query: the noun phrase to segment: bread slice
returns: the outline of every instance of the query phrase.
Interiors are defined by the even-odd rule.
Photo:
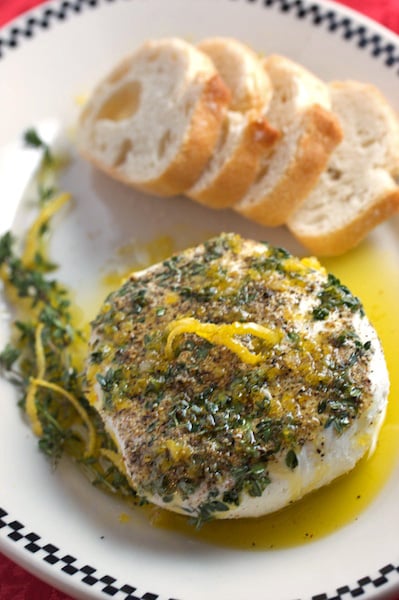
[[[279,138],[281,134],[269,124],[262,114],[267,110],[272,96],[272,88],[270,80],[257,55],[247,46],[231,38],[218,37],[206,39],[197,46],[211,58],[225,83],[231,92],[231,101],[217,146],[210,160],[197,182],[186,192],[187,196],[213,208],[225,208],[233,206],[245,193],[254,180],[262,157],[268,153]]]
[[[273,92],[269,77],[258,56],[251,48],[235,39],[228,37],[212,37],[201,41],[197,47],[211,58],[222,78],[231,91],[232,95],[229,109],[243,113],[253,109],[263,110],[269,105]]]
[[[279,132],[271,127],[263,117],[256,111],[251,111],[246,114],[228,111],[225,120],[222,134],[212,157],[198,181],[186,192],[187,196],[215,209],[231,207],[241,199],[255,179],[262,158],[269,153],[279,137]]]
[[[166,196],[181,193],[193,185],[205,167],[218,140],[230,98],[230,93],[209,57],[189,43],[177,38],[167,38],[162,40],[147,41],[132,55],[115,68],[96,88],[80,119],[78,145],[82,154],[96,166],[125,183],[153,193]]]
[[[342,138],[342,132],[337,118],[332,114],[328,86],[303,67],[287,58],[277,55],[273,55],[265,58],[264,65],[273,84],[273,97],[266,116],[271,125],[282,132],[282,137],[268,157],[264,161],[255,181],[243,198],[233,208],[245,217],[267,226],[277,226],[285,223],[288,218],[300,205],[316,184],[321,173],[326,166],[331,153]]]
[[[396,179],[399,174],[399,119],[380,92],[372,85],[351,81],[330,83],[330,90],[333,109],[340,119],[344,133],[344,140],[332,155],[327,168],[322,175],[318,184],[302,205],[288,220],[289,229],[311,252],[321,255],[334,255],[342,253],[353,247],[365,237],[368,232],[399,209],[399,187]]]

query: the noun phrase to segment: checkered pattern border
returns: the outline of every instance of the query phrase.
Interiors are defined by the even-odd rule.
[[[399,76],[399,46],[386,40],[379,34],[369,30],[366,26],[353,22],[351,18],[342,15],[330,8],[319,5],[315,2],[311,3],[306,0],[231,0],[235,2],[242,1],[253,4],[260,3],[266,8],[279,10],[280,12],[293,14],[296,18],[310,21],[315,27],[323,27],[330,33],[340,35],[344,40],[356,44],[359,49],[367,50],[375,58],[383,61],[384,65],[389,68],[395,69],[395,73]],[[92,9],[106,3],[115,2],[119,0],[65,0],[61,2],[54,2],[44,6],[41,11],[37,11],[35,15],[18,21],[18,25],[12,26],[0,37],[0,59],[4,58],[8,50],[17,48],[23,42],[33,37],[35,33],[49,28],[54,22],[63,21],[74,14],[80,13],[86,9]]]
[[[323,26],[328,32],[340,34],[343,39],[356,44],[359,49],[367,49],[373,57],[382,59],[387,67],[399,67],[399,51],[399,46],[385,40],[382,36],[355,22],[350,18],[339,14],[332,9],[320,6],[316,3],[310,4],[302,0],[263,0],[265,7],[276,7],[283,13],[293,13],[299,19],[307,19],[311,21],[313,25],[319,27]],[[399,68],[398,68],[395,73],[399,76]],[[253,2],[258,0],[247,0]]]
[[[63,553],[57,546],[43,541],[39,534],[27,531],[25,526],[17,520],[12,520],[4,509],[0,509],[0,528],[2,535],[15,542],[23,545],[26,551],[39,556],[45,562],[56,567],[63,573],[70,576],[79,577],[82,583],[109,597],[115,597],[121,600],[160,600],[159,595],[148,592],[142,594],[131,584],[121,584],[112,576],[99,574],[97,569],[87,564],[80,565],[75,557]],[[399,46],[385,40],[382,36],[355,22],[351,18],[341,15],[333,10],[305,0],[231,0],[252,3],[262,3],[265,8],[278,10],[282,13],[293,14],[296,18],[310,21],[315,27],[323,27],[332,34],[340,35],[346,41],[356,44],[359,49],[366,50],[375,58],[383,61],[385,66],[395,70],[395,74],[399,76]],[[64,21],[69,17],[86,9],[92,9],[106,3],[115,2],[119,0],[65,0],[46,5],[32,16],[19,20],[17,25],[5,29],[4,33],[0,35],[0,60],[4,58],[8,52],[18,47],[24,42],[34,37],[36,33],[49,29],[54,22]],[[365,576],[358,580],[354,586],[346,585],[338,588],[333,596],[323,593],[312,596],[310,600],[347,600],[362,596],[370,591],[381,587],[397,578],[399,573],[399,565],[388,564],[380,569],[375,577]]]
[[[363,577],[357,581],[355,586],[351,587],[347,585],[339,587],[334,595],[329,595],[325,593],[315,595],[311,597],[311,600],[348,600],[362,596],[370,591],[377,589],[386,584],[399,573],[399,566],[394,566],[393,564],[389,564],[379,569],[376,577],[367,576]]]
[[[135,586],[126,583],[122,584],[113,576],[100,574],[97,569],[88,564],[79,564],[78,559],[69,554],[65,554],[60,548],[50,543],[45,542],[37,533],[27,531],[25,526],[20,521],[12,519],[6,510],[0,508],[0,535],[5,537],[23,546],[25,551],[35,555],[48,564],[57,568],[64,574],[78,578],[83,584],[96,589],[97,592],[109,597],[114,597],[120,600],[161,600],[160,595],[150,592],[140,593]],[[376,576],[365,576],[358,580],[353,586],[345,585],[340,587],[331,595],[325,593],[317,594],[306,600],[348,600],[362,596],[370,591],[376,590],[398,578],[399,572],[399,565],[388,564],[379,569]],[[172,597],[168,600],[177,600]],[[296,600],[305,600],[297,598]]]
[[[42,8],[38,8],[34,16],[19,19],[18,24],[7,29],[2,35],[0,29],[0,59],[4,58],[7,51],[15,49],[20,46],[23,42],[33,38],[35,34],[49,29],[53,23],[65,21],[69,17],[75,14],[81,13],[85,8],[94,8],[106,2],[110,3],[114,0],[66,0],[62,2],[51,2],[49,5],[45,4]]]
[[[88,564],[79,564],[79,560],[70,554],[66,554],[58,547],[50,543],[46,543],[38,533],[27,531],[25,526],[19,521],[13,519],[6,510],[0,508],[0,535],[21,545],[26,552],[33,554],[46,563],[56,568],[61,572],[70,577],[79,578],[81,582],[87,586],[96,590],[98,594],[102,594],[106,597],[115,598],[119,600],[162,600],[158,594],[149,592],[142,593],[134,586],[127,583],[120,583],[114,576],[100,574],[97,569]],[[168,600],[177,600],[172,598]]]

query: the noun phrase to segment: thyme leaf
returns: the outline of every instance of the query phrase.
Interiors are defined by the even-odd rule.
[[[313,309],[313,318],[316,320],[325,320],[332,311],[343,306],[348,307],[353,313],[358,311],[363,315],[364,313],[362,305],[359,299],[351,293],[347,287],[341,283],[339,279],[330,273],[322,290],[318,295],[319,305]]]
[[[35,149],[42,149],[44,152],[43,159],[46,166],[53,164],[54,158],[49,145],[45,142],[43,140],[38,133],[34,128],[28,128],[23,135],[23,139],[27,147]]]
[[[0,354],[0,368],[6,371],[10,371],[13,367],[15,363],[18,359],[21,353],[21,351],[17,348],[8,343],[4,349]]]
[[[287,452],[285,460],[287,466],[292,470],[294,470],[298,465],[299,464],[297,456],[294,450],[292,449],[291,449]]]
[[[195,516],[190,518],[189,522],[199,529],[206,523],[214,519],[214,514],[217,512],[225,512],[229,510],[229,506],[225,503],[218,500],[211,500],[201,504]]]

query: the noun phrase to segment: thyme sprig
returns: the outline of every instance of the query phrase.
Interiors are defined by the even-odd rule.
[[[57,266],[47,258],[44,236],[48,234],[53,201],[58,211],[62,204],[54,196],[57,192],[56,186],[48,187],[42,176],[45,169],[47,180],[55,181],[56,157],[34,129],[28,129],[24,135],[25,145],[43,152],[37,179],[37,197],[38,207],[44,219],[38,221],[40,226],[31,228],[22,241],[31,246],[28,251],[17,253],[18,239],[9,231],[0,238],[0,276],[4,283],[5,292],[15,314],[11,338],[0,353],[0,373],[18,388],[19,404],[25,410],[27,396],[32,382],[38,371],[39,361],[45,365],[45,380],[54,387],[38,386],[35,390],[35,413],[40,424],[39,448],[55,466],[64,454],[71,456],[82,468],[93,484],[106,491],[130,497],[137,501],[136,494],[123,474],[108,460],[101,455],[101,449],[107,449],[116,453],[115,445],[104,429],[101,419],[86,399],[82,357],[86,351],[86,340],[83,328],[78,325],[74,316],[76,312],[70,291],[52,275]],[[79,411],[67,399],[68,393],[74,397],[90,420],[95,431],[95,448],[90,458],[85,455],[87,429]],[[37,330],[40,326],[40,337],[43,354],[40,361],[37,355]],[[66,394],[57,394],[55,389],[65,390]]]

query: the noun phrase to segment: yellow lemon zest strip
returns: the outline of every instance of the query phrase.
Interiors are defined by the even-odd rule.
[[[108,449],[102,448],[100,450],[100,454],[109,460],[123,475],[127,477],[127,474],[123,460],[119,453],[116,452]]]
[[[234,336],[251,334],[267,341],[272,345],[278,344],[282,337],[281,333],[258,324],[250,322],[246,323],[235,322],[231,324],[224,324],[202,323],[194,318],[189,317],[176,320],[171,323],[168,328],[169,331],[165,349],[166,356],[170,359],[173,358],[173,343],[176,337],[184,333],[193,333],[215,345],[223,345],[235,353],[243,362],[253,365],[258,363],[263,359],[262,355],[253,353],[249,350],[240,342],[234,339]]]
[[[37,414],[37,410],[35,401],[35,397],[37,389],[37,386],[32,383],[31,381],[27,392],[26,399],[26,412],[29,419],[31,423],[32,430],[36,436],[41,437],[43,433],[42,426],[38,418]]]
[[[86,425],[89,433],[89,436],[85,453],[85,457],[93,455],[96,441],[96,436],[95,429],[86,411],[77,400],[76,397],[55,383],[49,382],[43,379],[35,378],[31,378],[31,384],[49,389],[65,397],[74,407]]]
[[[45,374],[46,365],[45,364],[45,357],[44,348],[42,340],[42,332],[44,327],[44,323],[40,323],[37,327],[35,333],[35,351],[37,366],[37,379],[43,379]]]
[[[222,335],[215,334],[209,341],[214,344],[223,345],[236,354],[243,362],[247,364],[254,365],[258,363],[263,359],[262,355],[253,353],[247,349],[244,345],[237,341],[232,338],[222,334]]]
[[[71,199],[71,195],[67,193],[62,193],[53,200],[44,206],[26,234],[26,242],[24,251],[22,257],[22,262],[25,267],[29,267],[33,265],[38,246],[38,241],[41,227],[67,202]]]
[[[35,399],[37,387],[31,380],[28,389],[26,399],[26,412],[31,424],[33,432],[40,437],[43,433],[42,427],[37,414],[37,409]],[[44,377],[45,369],[45,363],[44,350],[42,340],[43,323],[40,323],[35,330],[35,352],[38,370],[37,372],[37,376],[40,380]]]

